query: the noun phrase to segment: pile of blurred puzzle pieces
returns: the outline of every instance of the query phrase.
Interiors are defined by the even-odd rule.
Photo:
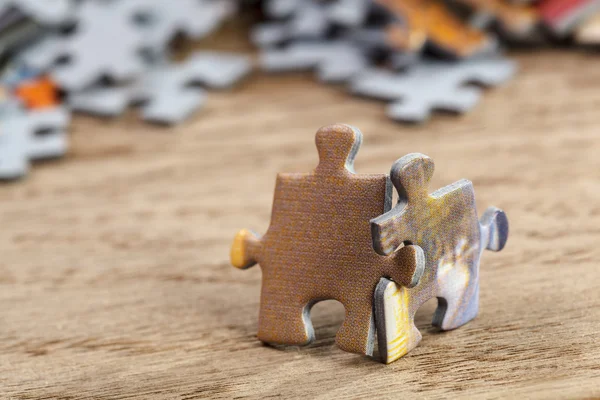
[[[310,0],[263,0],[262,5],[267,21],[256,26],[251,35],[253,41],[260,49],[260,65],[264,70],[272,72],[314,70],[322,82],[342,84],[353,94],[380,99],[389,102],[386,115],[395,120],[409,122],[423,122],[437,109],[459,113],[465,112],[475,106],[482,94],[481,86],[495,86],[509,79],[516,71],[516,64],[501,54],[501,44],[519,44],[533,47],[551,43],[600,44],[600,0],[550,0],[535,2],[500,0],[345,0],[330,1]]]
[[[143,120],[171,125],[183,120],[204,104],[207,93],[205,88],[222,88],[235,84],[251,71],[252,65],[249,56],[222,52],[198,51],[179,63],[172,60],[171,45],[176,35],[183,35],[193,40],[203,39],[221,26],[223,21],[236,12],[236,2],[223,0],[179,0],[175,2],[160,0],[0,0],[0,179],[14,179],[26,175],[31,160],[65,155],[68,147],[67,129],[71,111],[79,111],[103,116],[118,116],[131,105],[139,105]]]
[[[14,179],[25,175],[31,160],[64,155],[68,147],[67,129],[72,111],[108,117],[118,116],[131,106],[138,106],[143,120],[171,125],[184,120],[205,104],[208,89],[226,88],[242,80],[253,70],[253,60],[246,54],[200,51],[179,62],[174,61],[171,46],[174,37],[182,35],[192,40],[203,39],[218,29],[227,18],[240,14],[260,15],[247,34],[258,49],[258,68],[269,73],[290,71],[315,70],[321,81],[343,85],[352,94],[388,101],[387,115],[396,121],[423,122],[437,109],[465,113],[477,104],[483,93],[481,86],[495,86],[511,78],[516,70],[516,64],[502,55],[500,45],[518,43],[534,47],[554,43],[587,46],[600,44],[600,0],[176,0],[0,0],[0,179]]]

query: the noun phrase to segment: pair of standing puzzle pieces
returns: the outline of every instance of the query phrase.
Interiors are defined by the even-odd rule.
[[[30,161],[44,159],[61,157],[66,153],[68,146],[68,139],[66,131],[70,118],[69,112],[62,107],[29,111],[15,110],[5,111],[0,119],[0,179],[5,180],[17,179],[25,175],[29,169]]]
[[[504,213],[495,208],[485,212],[481,226],[477,220],[472,185],[467,181],[460,181],[428,196],[427,185],[433,171],[433,163],[425,156],[416,153],[400,159],[392,169],[392,180],[400,195],[400,203],[391,211],[391,187],[389,177],[383,174],[355,174],[352,163],[363,139],[358,129],[345,125],[335,125],[319,129],[315,138],[320,162],[312,173],[278,174],[270,226],[264,237],[244,229],[235,236],[231,251],[231,262],[236,267],[244,269],[259,263],[263,273],[258,338],[267,343],[301,345],[314,341],[314,333],[310,319],[310,309],[317,302],[333,298],[343,304],[346,310],[346,317],[336,336],[336,343],[342,350],[372,356],[376,329],[383,362],[390,362],[417,345],[420,336],[412,323],[413,312],[428,298],[439,297],[440,303],[435,321],[443,330],[456,328],[475,317],[478,307],[478,270],[482,247],[500,251],[506,241],[509,228]],[[394,295],[395,285],[412,292],[398,300]],[[398,351],[396,344],[402,341],[406,343],[405,351]],[[401,306],[405,313],[394,312]]]

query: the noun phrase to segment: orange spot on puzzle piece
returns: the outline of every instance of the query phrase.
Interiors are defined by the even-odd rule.
[[[45,76],[39,78],[26,81],[21,84],[15,89],[14,93],[25,105],[28,109],[36,109],[49,108],[55,106],[59,103],[57,86],[49,77]]]

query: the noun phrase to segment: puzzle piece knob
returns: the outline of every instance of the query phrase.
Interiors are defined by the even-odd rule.
[[[411,202],[425,200],[428,196],[428,188],[429,182],[433,175],[434,171],[434,161],[429,157],[419,153],[411,153],[397,160],[391,168],[390,177],[399,194],[399,201],[407,201]]]
[[[488,250],[495,251],[501,251],[504,247],[508,238],[509,226],[508,219],[504,211],[495,207],[489,207],[481,217],[480,222],[482,230],[482,238],[483,244]]]
[[[318,129],[316,136],[316,144],[319,155],[319,164],[316,171],[323,172],[341,170],[345,169],[354,173],[354,160],[362,142],[362,134],[357,128],[343,124],[335,124]]]
[[[255,233],[246,229],[242,229],[235,235],[230,252],[230,261],[233,266],[240,269],[246,269],[251,267],[257,263],[256,258],[257,251],[260,246],[260,237]]]

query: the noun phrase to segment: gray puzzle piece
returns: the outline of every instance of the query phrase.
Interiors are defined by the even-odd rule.
[[[53,34],[24,52],[21,57],[25,64],[34,68],[44,70],[51,69],[52,76],[66,91],[79,91],[92,85],[105,75],[117,81],[129,80],[139,76],[147,68],[146,61],[142,56],[143,50],[151,50],[153,54],[164,52],[170,40],[179,32],[196,39],[203,37],[215,30],[233,9],[233,2],[223,0],[180,0],[173,2],[162,0],[96,0],[83,2],[75,14],[77,29],[72,33],[64,35]],[[61,65],[53,65],[60,58],[67,58]]]
[[[134,19],[135,15],[147,9],[148,5],[141,0],[107,2],[97,1],[90,1],[83,3],[77,14],[78,20],[78,28],[75,33],[61,41],[60,54],[71,58],[66,64],[58,66],[52,73],[56,81],[64,88],[68,90],[79,90],[93,83],[102,76],[106,75],[117,80],[128,79],[143,71],[144,65],[139,53],[143,47],[145,38],[144,30],[135,26]]]
[[[412,67],[405,73],[399,73],[378,69],[367,71],[354,79],[351,86],[353,92],[361,95],[394,101],[387,107],[387,113],[392,119],[404,121],[416,122],[425,121],[434,109],[441,109],[461,113],[470,110],[479,100],[481,93],[481,89],[474,87],[465,87],[466,83],[475,83],[486,86],[498,85],[513,76],[516,70],[516,63],[505,59],[498,58],[494,59],[476,59],[457,62],[431,61],[424,61]]]
[[[65,130],[70,122],[70,116],[67,110],[60,107],[52,109],[26,112],[22,111],[9,114],[3,114],[0,123],[0,179],[15,179],[23,176],[28,172],[30,160],[60,157],[66,153],[68,146],[68,138]],[[41,131],[46,131],[42,134],[37,133]]]
[[[251,69],[251,63],[248,57],[235,54],[210,52],[197,52],[181,64],[168,64],[157,66],[149,71],[138,81],[126,86],[111,88],[94,88],[69,96],[69,103],[74,110],[105,116],[115,116],[121,114],[131,103],[142,103],[142,115],[144,119],[151,121],[170,124],[180,122],[202,106],[206,99],[206,92],[197,85],[222,89],[233,85],[249,73]]]
[[[359,48],[348,42],[340,41],[334,41],[328,42],[320,42],[294,43],[283,49],[274,49],[264,50],[261,54],[259,63],[262,69],[268,72],[276,72],[299,71],[316,69],[320,80],[327,82],[342,82],[348,80],[366,68],[368,64],[368,59]]]

